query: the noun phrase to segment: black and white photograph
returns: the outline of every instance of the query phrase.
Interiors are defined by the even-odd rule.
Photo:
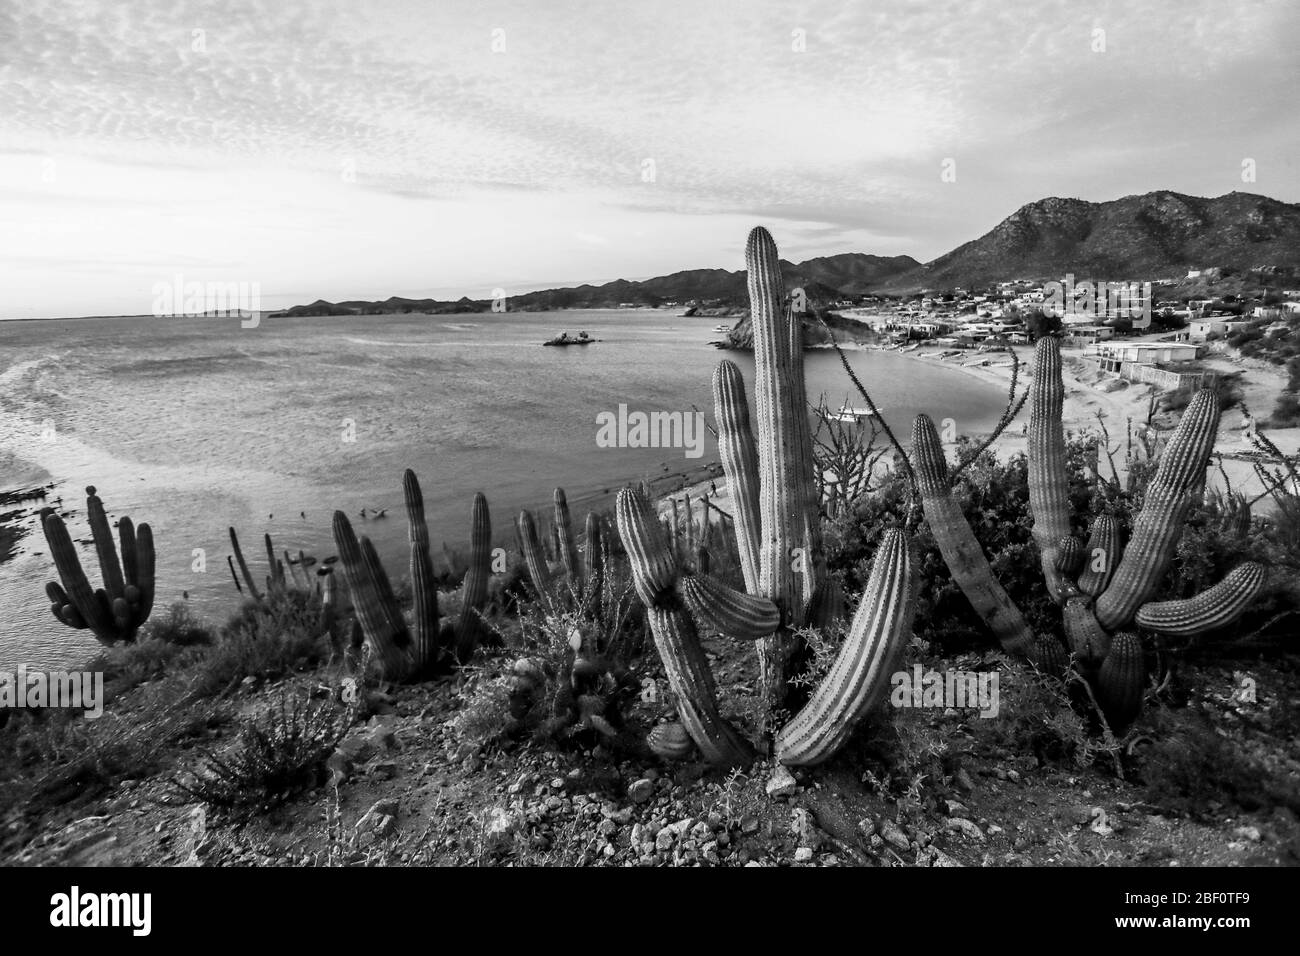
[[[867,869],[1142,870],[1079,908],[1112,938],[1153,926],[1228,934],[1252,927],[1252,896],[1227,873],[1300,864],[1300,3],[1277,0],[980,0],[541,2],[518,0],[0,0],[0,863],[52,876],[59,891],[25,922],[148,936],[148,900],[58,872],[134,872],[161,890],[190,870],[316,869],[314,896],[361,868]]]

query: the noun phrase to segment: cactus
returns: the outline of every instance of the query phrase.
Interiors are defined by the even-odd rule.
[[[914,469],[926,519],[952,576],[973,607],[1008,652],[1027,654],[1033,644],[1034,636],[1018,608],[995,578],[985,555],[952,493],[947,465],[935,426],[928,415],[922,414],[915,418],[913,432],[915,465]]]
[[[376,550],[368,537],[357,539],[346,514],[336,510],[332,526],[340,560],[351,595],[356,618],[383,679],[399,682],[424,679],[441,666],[448,653],[454,650],[457,661],[464,664],[472,654],[480,633],[478,615],[462,616],[459,628],[440,628],[435,584],[422,496],[416,475],[409,469],[402,476],[410,547],[410,571],[414,602],[411,625],[407,623]],[[472,558],[466,577],[466,606],[476,611],[481,608],[490,569],[490,526],[486,501],[480,493],[474,500]]]
[[[570,584],[577,587],[581,584],[581,566],[579,562],[576,544],[573,533],[570,512],[564,490],[556,487],[553,494],[554,502],[554,523],[556,542],[556,550]]]
[[[1264,587],[1265,570],[1250,562],[1231,571],[1221,583],[1188,600],[1150,602],[1170,566],[1187,515],[1201,496],[1219,419],[1218,397],[1206,388],[1194,397],[1164,449],[1126,546],[1121,547],[1118,522],[1107,514],[1094,518],[1086,546],[1071,533],[1062,413],[1064,391],[1058,340],[1048,335],[1037,341],[1035,378],[1031,390],[1028,474],[1033,529],[1049,594],[1062,608],[1063,626],[1070,649],[1092,678],[1102,709],[1113,728],[1122,730],[1140,711],[1144,675],[1140,636],[1126,629],[1134,625],[1171,636],[1191,636],[1226,625],[1239,616]],[[1061,647],[1048,637],[1024,649],[1048,670],[1059,670]]]
[[[528,511],[521,511],[516,528],[521,552],[535,591],[539,594],[549,594],[552,586],[550,569],[541,543],[533,516]]]
[[[688,758],[694,750],[694,745],[684,725],[679,722],[673,722],[657,724],[647,735],[647,745],[655,755],[666,761],[679,761]]]
[[[153,606],[155,590],[155,550],[150,526],[142,523],[137,529],[129,517],[123,516],[118,523],[121,556],[120,561],[107,516],[94,486],[88,486],[87,513],[104,586],[93,590],[82,567],[74,544],[61,517],[51,509],[42,510],[42,526],[62,583],[50,582],[45,586],[53,615],[63,624],[78,629],[89,629],[100,642],[106,645],[133,641],[139,627],[148,619]]]
[[[456,655],[460,663],[468,662],[484,630],[480,614],[486,602],[491,570],[490,516],[485,496],[481,493],[476,493],[472,510],[471,556],[469,566],[464,579],[461,614],[457,636]]]
[[[754,754],[750,745],[720,712],[714,682],[698,641],[697,624],[731,635],[759,640],[762,693],[768,720],[784,705],[793,630],[835,612],[843,601],[837,585],[827,575],[821,550],[820,507],[803,382],[800,323],[782,304],[783,292],[776,246],[761,226],[750,233],[746,250],[756,369],[756,442],[740,372],[732,362],[720,362],[713,379],[719,446],[731,493],[746,594],[682,567],[644,495],[626,487],[617,498],[618,530],[630,562],[635,590],[647,609],[655,642],[676,698],[680,723],[708,762],[733,766],[745,763]],[[832,756],[887,687],[888,674],[910,631],[914,585],[909,543],[901,531],[887,531],[877,553],[868,587],[832,670],[793,721],[773,735],[777,759],[788,764],[813,764]]]
[[[229,533],[234,558],[237,563],[249,594],[253,599],[260,602],[262,597],[250,572],[242,552],[235,529],[230,526]],[[239,582],[235,580],[237,588]]]

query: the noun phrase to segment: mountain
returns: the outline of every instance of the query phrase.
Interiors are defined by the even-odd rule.
[[[644,306],[659,306],[666,302],[705,302],[738,309],[747,305],[748,299],[745,270],[695,269],[639,281],[621,279],[598,285],[589,284],[510,295],[507,306],[513,311],[537,311],[567,308],[614,308],[627,303]],[[921,263],[909,256],[884,257],[859,253],[845,253],[794,263],[782,260],[782,271],[788,288],[802,287],[811,301],[828,302],[872,288],[891,277],[918,268]],[[419,312],[436,314],[489,311],[491,300],[458,300],[408,299],[394,296],[382,301],[318,302],[285,310],[284,315],[317,315]]]
[[[1098,203],[1052,197],[1025,205],[985,234],[914,270],[885,279],[880,288],[891,291],[980,287],[1014,278],[1057,278],[1071,272],[1080,279],[1116,281],[1182,276],[1190,269],[1213,267],[1242,271],[1263,267],[1294,267],[1300,263],[1300,206],[1249,193],[1234,192],[1215,198],[1194,197],[1169,191],[1159,191]]]
[[[1158,279],[1185,275],[1188,270],[1212,268],[1241,272],[1272,267],[1293,275],[1300,265],[1300,205],[1236,191],[1216,198],[1201,198],[1164,190],[1100,203],[1050,197],[1023,206],[987,233],[923,265],[909,256],[884,257],[853,252],[819,257],[796,263],[781,260],[786,289],[802,287],[811,302],[823,305],[844,297],[870,293],[901,294],[926,289],[980,288],[1013,278],[1059,278],[1071,272],[1080,280],[1109,281]],[[624,304],[659,306],[667,302],[699,302],[729,311],[748,306],[745,271],[697,269],[639,281],[624,280],[531,292],[509,297],[508,308],[514,312],[570,308],[614,308]],[[489,311],[492,302],[465,298],[455,301],[393,297],[379,302],[316,303],[287,310],[292,315],[407,312],[449,313]]]

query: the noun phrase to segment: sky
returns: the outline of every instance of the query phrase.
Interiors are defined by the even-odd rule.
[[[988,231],[1023,204],[1052,195],[1103,201],[1159,188],[1212,197],[1239,190],[1300,202],[1300,4],[1286,0],[1159,0],[1140,5],[1056,0],[890,0],[780,3],[757,0],[498,2],[491,0],[158,0],[152,3],[0,0],[0,318],[149,313],[158,282],[256,282],[268,308],[324,299],[508,294],[559,285],[650,277],[688,268],[742,268],[745,234],[755,224],[767,225],[788,260],[851,251],[932,259]]]

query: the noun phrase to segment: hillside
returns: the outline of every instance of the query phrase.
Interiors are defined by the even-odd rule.
[[[1300,262],[1300,206],[1237,191],[1217,198],[1200,198],[1167,191],[1159,191],[1096,204],[1077,199],[1047,198],[1022,207],[986,234],[916,269],[884,281],[883,288],[900,292],[918,289],[971,288],[1014,278],[1060,277],[1068,272],[1080,277],[1109,280],[1181,277],[1189,270],[1215,266],[1239,272],[1263,267],[1295,268]]]

